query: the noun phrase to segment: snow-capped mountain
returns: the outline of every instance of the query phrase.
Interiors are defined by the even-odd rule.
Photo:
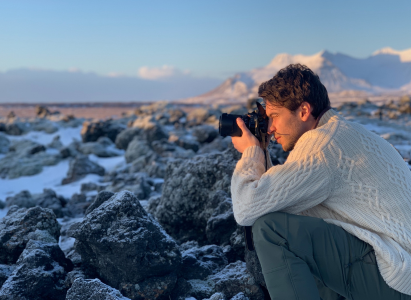
[[[309,56],[303,55],[278,54],[267,66],[240,73],[228,79],[215,89],[197,97],[186,99],[185,102],[198,103],[242,102],[249,98],[257,96],[258,85],[271,78],[281,69],[290,64],[299,63],[306,65],[318,75],[330,94],[331,98],[345,95],[364,97],[364,96],[397,95],[411,93],[411,49],[399,51],[389,48],[384,48],[375,52],[367,58],[359,59],[344,54],[325,51]]]

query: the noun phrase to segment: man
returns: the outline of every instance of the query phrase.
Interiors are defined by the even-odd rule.
[[[249,131],[240,118],[237,122],[244,135],[231,138],[235,148],[243,154],[233,173],[231,189],[235,219],[241,226],[252,226],[254,244],[271,299],[321,299],[314,278],[330,289],[348,299],[411,299],[411,172],[399,153],[385,140],[356,123],[347,121],[331,109],[326,89],[315,74],[307,67],[297,64],[282,69],[270,80],[260,85],[258,94],[266,102],[266,112],[269,117],[269,131],[285,151],[291,151],[285,164],[273,166],[268,160],[269,170],[265,171],[265,158],[259,142]]]

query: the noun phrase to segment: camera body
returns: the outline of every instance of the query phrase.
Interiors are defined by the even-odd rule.
[[[256,102],[257,106],[256,110],[250,113],[243,115],[237,115],[224,113],[220,116],[219,123],[219,134],[224,137],[228,136],[237,137],[242,136],[242,131],[237,124],[236,121],[237,118],[241,118],[244,122],[246,126],[255,137],[261,142],[262,142],[264,147],[268,141],[267,138],[268,127],[269,119],[266,114],[264,107],[260,103]]]

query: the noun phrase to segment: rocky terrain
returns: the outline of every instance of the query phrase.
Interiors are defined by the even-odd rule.
[[[12,114],[0,119],[0,299],[199,299],[227,300],[254,299],[269,299],[259,263],[254,252],[246,250],[242,230],[234,220],[230,190],[231,176],[240,155],[232,146],[230,137],[223,138],[218,135],[218,118],[222,112],[244,114],[252,106],[198,107],[187,112],[177,105],[163,102],[143,106],[116,119],[103,120],[78,118],[53,112],[44,107],[39,107],[35,118],[20,118]],[[411,99],[403,96],[402,101],[379,106],[370,102],[346,103],[335,108],[347,118],[362,124],[394,145],[406,161],[410,161],[411,139]],[[271,142],[268,148],[274,165],[284,163],[288,154],[282,151],[281,146]]]

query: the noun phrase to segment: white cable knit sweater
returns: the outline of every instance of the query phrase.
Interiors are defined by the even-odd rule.
[[[378,266],[382,276],[389,286],[404,294],[411,295],[411,173],[408,167],[396,149],[382,138],[366,129],[360,124],[348,121],[331,109],[322,116],[317,128],[304,133],[299,139],[284,165],[273,166],[269,158],[270,168],[265,172],[263,150],[257,146],[248,147],[237,164],[232,177],[231,187],[234,215],[238,224],[250,227],[259,217],[271,212],[281,211],[293,214],[301,214],[324,219],[327,222],[340,226],[348,232],[371,245],[375,250]]]

